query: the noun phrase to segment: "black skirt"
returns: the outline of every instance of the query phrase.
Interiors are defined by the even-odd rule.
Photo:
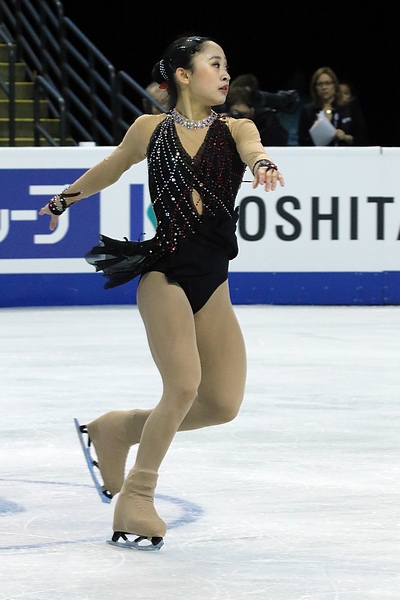
[[[99,245],[94,247],[85,257],[88,263],[96,267],[96,271],[102,271],[104,276],[109,278],[103,288],[108,289],[128,282],[138,276],[153,271],[163,272],[169,281],[179,283],[185,291],[195,312],[204,304],[218,285],[227,279],[229,261],[238,255],[236,232],[236,225],[238,218],[238,208],[232,218],[217,219],[205,213],[195,232],[191,233],[187,238],[180,241],[176,252],[166,251],[157,236],[147,241],[141,242],[121,241],[101,235]]]

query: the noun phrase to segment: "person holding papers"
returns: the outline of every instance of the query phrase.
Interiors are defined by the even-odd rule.
[[[338,78],[332,69],[328,67],[319,67],[311,77],[310,88],[311,102],[303,106],[300,113],[298,129],[299,146],[367,146],[366,126],[359,105],[354,101],[347,102],[343,100]]]

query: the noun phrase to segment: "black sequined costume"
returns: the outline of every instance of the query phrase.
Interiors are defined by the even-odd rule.
[[[238,253],[236,230],[238,212],[235,208],[235,199],[241,183],[246,166],[239,156],[235,142],[223,117],[219,117],[210,125],[203,143],[194,157],[190,156],[183,147],[178,136],[173,118],[169,113],[154,130],[147,151],[150,196],[157,221],[156,234],[152,239],[140,242],[120,241],[101,235],[101,243],[86,254],[86,260],[109,279],[104,288],[118,286],[150,271],[163,271],[169,280],[180,284],[187,296],[194,312],[199,311],[215,290],[228,276],[228,264]],[[201,197],[202,213],[199,213],[193,201],[193,190]]]

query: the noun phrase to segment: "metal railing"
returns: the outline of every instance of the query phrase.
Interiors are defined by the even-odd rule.
[[[67,137],[66,122],[66,112],[64,99],[55,89],[52,85],[50,85],[44,77],[39,75],[35,77],[34,86],[34,134],[35,146],[40,146],[40,136],[44,137],[51,146],[65,146]],[[57,113],[59,116],[59,144],[57,144],[55,139],[52,137],[41,123],[41,118],[40,99],[42,96],[42,92],[47,93],[48,98],[55,101],[58,108]]]
[[[115,138],[116,120],[115,100],[116,94],[116,75],[115,68],[102,54],[80,31],[68,18],[63,18],[62,23],[60,48],[61,78],[59,84],[62,95],[65,99],[69,121],[74,131],[78,133],[83,140],[92,140],[99,144],[112,144]]]
[[[16,132],[15,119],[15,83],[16,47],[4,26],[0,26],[0,40],[6,45],[7,51],[7,56],[9,68],[8,69],[8,82],[4,81],[0,78],[0,86],[8,99],[9,115],[9,140],[10,146],[15,146],[15,136]]]
[[[46,131],[38,108],[40,99],[47,99],[51,117],[60,119],[60,145],[65,145],[67,137],[83,141],[93,141],[98,145],[118,145],[129,124],[144,112],[129,98],[137,96],[139,103],[145,98],[162,110],[162,106],[153,98],[131,77],[123,71],[117,72],[112,64],[89,40],[64,13],[62,3],[58,0],[0,0],[0,20],[15,41],[17,59],[25,62],[27,66],[27,75],[34,83],[34,116],[35,144],[39,144],[40,135],[53,145],[59,145],[53,137]]]
[[[165,112],[165,108],[129,75],[123,71],[119,71],[117,75],[116,108],[117,106],[117,119],[116,126],[117,136],[121,138],[131,123],[136,117],[141,115],[144,112],[127,99],[128,95],[136,94],[141,99],[146,98],[149,102],[157,107],[161,112]]]

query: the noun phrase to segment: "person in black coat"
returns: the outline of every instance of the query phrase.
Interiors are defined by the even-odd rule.
[[[281,123],[276,110],[261,105],[257,105],[253,100],[252,92],[248,87],[242,86],[234,86],[229,90],[226,103],[227,112],[231,117],[238,118],[247,118],[252,120],[255,124],[260,134],[262,144],[267,147],[274,146],[286,146],[288,142],[288,133]]]
[[[368,145],[367,130],[364,118],[359,103],[352,100],[346,102],[342,96],[338,78],[332,69],[328,67],[321,67],[314,72],[310,84],[310,94],[313,101],[303,106],[300,113],[298,128],[298,138],[300,146],[311,146],[315,145],[310,133],[311,128],[318,118],[318,115],[322,112],[335,128],[334,137],[326,146],[363,146]]]

